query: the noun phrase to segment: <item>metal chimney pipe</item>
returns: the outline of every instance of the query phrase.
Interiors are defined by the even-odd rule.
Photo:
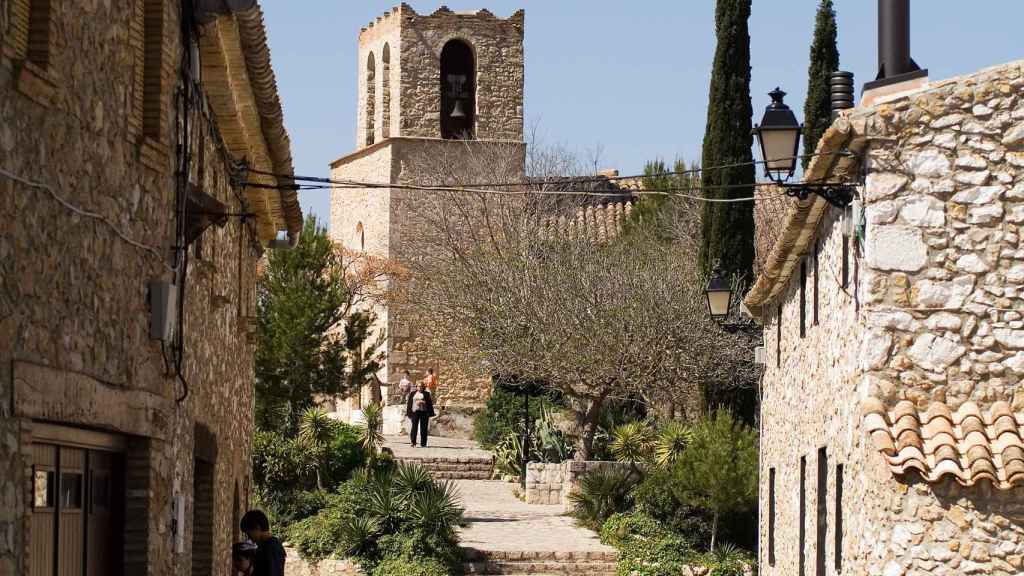
[[[875,80],[865,85],[865,91],[884,86],[927,77],[927,70],[921,70],[911,56],[910,47],[910,0],[878,0],[878,59],[879,71]]]
[[[878,79],[890,78],[918,69],[913,63],[910,54],[910,0],[878,0],[878,52],[879,70]]]

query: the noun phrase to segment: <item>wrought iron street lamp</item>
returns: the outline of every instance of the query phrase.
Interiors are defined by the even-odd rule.
[[[770,179],[781,184],[794,174],[799,148],[800,135],[803,129],[792,110],[784,103],[785,92],[777,87],[768,94],[773,101],[767,106],[760,125],[756,125],[754,130],[763,156],[766,176]]]
[[[731,304],[732,296],[732,287],[728,281],[724,276],[720,265],[716,263],[711,273],[705,292],[707,300],[709,315],[717,322],[724,320],[728,315]]]
[[[768,94],[773,100],[767,107],[761,122],[753,131],[760,147],[766,176],[772,181],[780,185],[788,196],[805,200],[812,194],[820,196],[834,206],[844,208],[852,202],[854,195],[853,187],[845,184],[808,182],[792,184],[786,183],[794,174],[797,163],[800,138],[803,128],[792,111],[784,102],[785,92],[777,88]]]
[[[757,324],[750,317],[731,322],[727,321],[732,306],[733,292],[732,284],[725,275],[719,263],[716,263],[711,273],[705,292],[709,314],[718,325],[730,333],[734,333],[741,330],[752,332],[758,330]]]

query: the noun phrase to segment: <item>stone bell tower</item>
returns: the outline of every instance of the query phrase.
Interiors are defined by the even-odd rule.
[[[359,33],[357,130],[355,151],[330,163],[333,179],[390,184],[424,181],[419,173],[432,157],[458,163],[460,151],[496,148],[517,150],[517,157],[522,158],[524,69],[523,44],[524,11],[502,19],[488,11],[454,12],[443,6],[430,15],[420,15],[404,3],[379,16]],[[331,201],[331,237],[348,250],[401,263],[406,254],[410,205],[421,192],[388,188],[345,188],[333,189]],[[441,382],[435,402],[442,407],[479,407],[486,401],[489,389],[484,378],[460,376],[431,359],[425,352],[414,312],[378,305],[376,311],[379,327],[387,331],[387,367],[378,377],[395,393],[402,371],[409,370],[414,380],[424,377],[428,367],[434,367]],[[464,171],[469,178],[485,182],[490,175],[466,162]]]

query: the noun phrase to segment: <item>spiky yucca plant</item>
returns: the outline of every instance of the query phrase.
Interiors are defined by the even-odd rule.
[[[660,428],[655,444],[655,462],[659,467],[668,468],[679,458],[691,441],[693,435],[691,429],[686,425],[677,421],[669,421]]]
[[[582,476],[578,490],[570,494],[569,498],[573,506],[573,515],[585,526],[598,531],[602,524],[615,513],[627,511],[631,506],[631,491],[635,483],[630,472],[616,468],[600,468]]]
[[[384,436],[382,431],[383,423],[383,406],[379,403],[371,403],[363,409],[363,417],[364,421],[360,433],[360,444],[366,453],[371,459],[375,458],[384,442]]]

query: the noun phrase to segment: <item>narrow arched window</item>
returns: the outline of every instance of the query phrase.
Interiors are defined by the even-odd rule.
[[[441,54],[441,134],[443,139],[473,139],[475,108],[475,64],[472,49],[462,40],[450,40],[443,48]]]
[[[366,115],[366,145],[368,146],[373,144],[375,140],[375,116],[376,112],[375,107],[376,100],[375,87],[375,63],[372,51],[368,57],[366,75],[366,103],[365,107]]]
[[[356,227],[356,233],[357,239],[359,243],[360,251],[365,251],[365,235],[363,223],[359,222]]]
[[[382,138],[386,139],[390,137],[391,112],[391,97],[390,78],[391,74],[390,65],[390,52],[389,45],[385,43],[382,53]]]

